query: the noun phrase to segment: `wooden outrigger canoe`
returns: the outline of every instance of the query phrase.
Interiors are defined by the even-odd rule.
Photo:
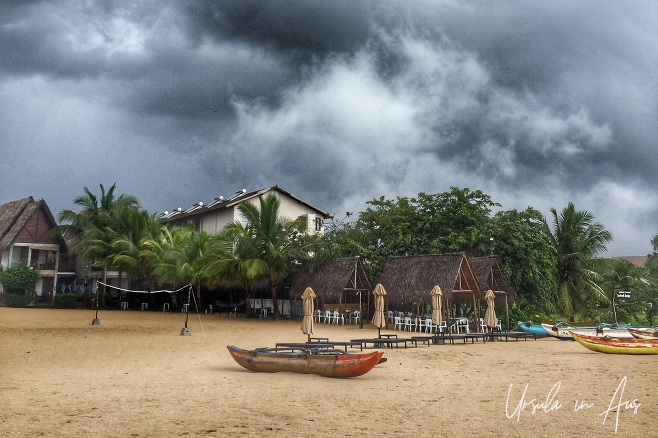
[[[317,352],[290,352],[270,351],[266,349],[248,350],[241,349],[234,346],[226,346],[236,362],[248,370],[256,372],[289,372],[307,374],[315,374],[327,377],[342,378],[360,376],[370,371],[381,359],[384,351],[380,350],[369,353],[352,354],[327,352],[321,350]]]
[[[573,340],[571,333],[573,330],[582,335],[595,336],[606,336],[631,339],[632,337],[627,328],[614,328],[616,327],[608,324],[602,324],[596,327],[578,327],[572,326],[567,323],[558,323],[551,325],[542,323],[541,325],[548,334],[562,340]]]
[[[590,336],[574,332],[570,333],[576,341],[590,350],[605,353],[628,354],[658,354],[658,339],[654,340],[650,340],[629,338],[619,338],[607,336]]]
[[[583,321],[579,322],[568,322],[569,325],[579,327],[592,327],[597,325],[598,324],[594,321]],[[560,321],[551,320],[551,319],[543,317],[539,315],[535,315],[535,316],[539,321],[541,323],[546,324],[553,325]]]
[[[654,328],[643,329],[639,329],[627,328],[627,330],[634,338],[638,339],[642,339],[657,340],[658,338],[658,330]]]

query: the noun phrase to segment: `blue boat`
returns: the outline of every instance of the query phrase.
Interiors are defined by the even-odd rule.
[[[549,335],[546,331],[542,326],[538,324],[534,324],[530,321],[524,322],[519,321],[518,323],[518,327],[522,329],[525,332],[530,334],[541,335]]]

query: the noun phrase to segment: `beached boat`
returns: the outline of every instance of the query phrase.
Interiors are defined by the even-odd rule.
[[[658,339],[652,340],[629,338],[621,338],[606,336],[591,336],[580,334],[576,332],[572,332],[572,336],[576,341],[590,350],[604,353],[627,354],[658,354]]]
[[[294,352],[273,351],[266,349],[246,350],[231,346],[226,346],[236,362],[248,370],[256,372],[289,372],[307,374],[316,374],[328,377],[342,378],[360,376],[370,371],[380,360],[384,352],[380,350],[370,353],[352,354],[322,351]]]
[[[622,338],[632,338],[631,334],[627,331],[628,324],[621,326],[606,324],[601,324],[595,327],[579,327],[573,326],[567,323],[556,323],[552,325],[542,323],[541,325],[546,331],[550,335],[562,340],[572,340],[571,332],[575,331],[580,334],[591,336],[605,336],[603,335]]]
[[[533,324],[533,323],[529,321],[525,322],[520,322],[519,320],[518,324],[519,328],[525,332],[528,333],[536,335],[547,335],[547,333],[545,329],[539,324]]]
[[[627,328],[627,330],[634,338],[639,339],[658,339],[658,329],[654,328]]]
[[[568,322],[567,324],[574,326],[581,327],[593,327],[597,325],[596,321],[583,321],[579,322]],[[554,324],[563,321],[557,321],[538,315],[534,315],[538,319],[540,323],[545,324],[553,325]]]

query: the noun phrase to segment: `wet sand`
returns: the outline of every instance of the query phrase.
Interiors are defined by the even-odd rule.
[[[225,348],[231,344],[244,348],[272,346],[277,342],[304,342],[307,337],[300,332],[301,321],[264,321],[216,315],[189,315],[190,336],[180,336],[186,316],[179,313],[128,311],[99,311],[100,326],[90,326],[95,312],[86,310],[22,309],[0,308],[0,437],[54,437],[87,436],[99,437],[258,436],[352,437],[369,436],[400,437],[419,436],[544,437],[648,437],[658,427],[657,356],[608,355],[589,351],[574,342],[551,339],[385,349],[387,361],[360,378],[338,379],[288,373],[262,374],[247,372],[234,362]],[[362,331],[356,325],[336,326],[315,323],[315,335],[341,340],[376,336],[377,329],[367,324]],[[621,403],[621,408],[599,415]]]

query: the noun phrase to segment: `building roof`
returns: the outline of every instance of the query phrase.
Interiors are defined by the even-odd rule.
[[[612,259],[616,259],[625,260],[629,262],[638,267],[645,267],[648,260],[648,256],[623,256],[619,257],[611,257]]]
[[[30,196],[25,198],[0,205],[0,253],[4,252],[7,247],[12,244],[31,219],[35,212],[42,208],[52,228],[56,226],[56,222],[49,208],[43,199],[36,201]],[[40,236],[34,236],[36,242]]]
[[[503,269],[499,257],[495,256],[487,257],[473,257],[469,259],[472,269],[477,281],[482,294],[481,298],[483,298],[486,291],[490,289],[496,293],[495,303],[496,307],[501,307],[505,305],[506,301],[505,295],[507,295],[507,304],[510,305],[514,303],[514,294],[508,278]]]
[[[440,286],[444,299],[457,303],[472,303],[474,293],[479,300],[480,290],[465,253],[457,253],[408,256],[389,256],[379,281],[387,291],[388,299],[394,302],[429,302],[431,289],[436,285]]]
[[[247,200],[258,197],[270,191],[275,190],[316,211],[326,219],[331,215],[317,208],[275,185],[275,186],[265,188],[249,192],[243,189],[235,193],[233,197],[225,199],[221,196],[214,199],[210,204],[198,203],[186,210],[178,208],[170,212],[165,212],[160,218],[165,222],[189,218],[204,213],[232,207]]]
[[[352,257],[350,258],[338,258],[330,259],[314,272],[303,272],[297,275],[290,289],[290,297],[297,297],[301,295],[306,287],[311,287],[322,302],[339,302],[344,291],[357,291],[368,292],[372,289],[364,269],[362,260],[358,257]]]

